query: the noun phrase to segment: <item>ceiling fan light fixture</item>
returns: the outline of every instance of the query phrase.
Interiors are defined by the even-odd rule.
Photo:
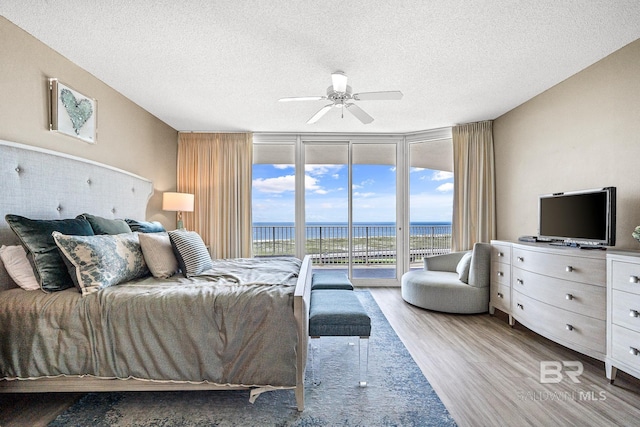
[[[332,74],[332,82],[334,91],[339,92],[346,92],[347,88],[347,76],[341,71],[337,71]]]
[[[326,96],[312,96],[281,98],[280,101],[297,101],[328,100],[330,103],[324,106],[311,117],[306,123],[311,124],[316,122],[331,110],[332,106],[340,109],[340,116],[344,118],[344,111],[346,110],[364,124],[368,124],[374,121],[373,117],[368,114],[364,110],[354,103],[354,101],[389,100],[398,100],[402,99],[403,95],[401,91],[387,91],[367,92],[353,93],[351,86],[347,85],[347,76],[341,71],[336,71],[331,75],[333,84],[326,89]]]

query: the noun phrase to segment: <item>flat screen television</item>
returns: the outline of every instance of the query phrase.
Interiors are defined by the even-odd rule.
[[[603,188],[541,195],[539,199],[539,239],[586,245],[615,246],[616,187]]]

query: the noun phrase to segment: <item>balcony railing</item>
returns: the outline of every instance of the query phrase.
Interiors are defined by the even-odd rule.
[[[392,264],[396,262],[396,227],[392,225],[354,225],[352,233],[352,259],[355,264],[373,265],[378,264]],[[305,227],[306,244],[306,253],[312,256],[314,265],[323,265],[346,264],[348,260],[348,225],[310,225]],[[420,262],[426,256],[449,253],[451,246],[451,225],[410,225],[410,263]],[[255,256],[278,256],[295,254],[295,227],[282,225],[255,225],[253,229],[253,252]]]

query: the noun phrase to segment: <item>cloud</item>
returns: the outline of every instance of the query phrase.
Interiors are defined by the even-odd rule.
[[[372,192],[361,193],[359,192],[354,192],[353,195],[353,197],[360,197],[364,198],[369,197],[376,195],[376,193]]]
[[[440,181],[444,180],[451,179],[453,178],[453,174],[452,172],[442,171],[434,171],[432,178],[432,180],[436,181]]]
[[[453,191],[454,187],[454,184],[452,183],[446,183],[441,185],[436,188],[436,191],[444,193],[445,192],[449,192]]]
[[[291,164],[273,164],[273,167],[277,169],[281,169],[295,168],[295,165]]]
[[[305,172],[309,174],[309,175],[318,176],[330,175],[335,178],[338,171],[345,167],[345,165],[307,164],[305,167]]]
[[[411,167],[410,169],[410,173],[419,172],[425,170],[425,168],[415,167]]]
[[[259,192],[268,193],[281,193],[295,190],[295,175],[287,175],[271,178],[262,178],[254,179],[252,183],[253,185],[253,189]]]
[[[265,193],[280,194],[286,192],[295,192],[295,175],[285,175],[287,176],[282,176],[270,178],[257,178],[252,181],[254,191]],[[323,195],[327,194],[329,191],[320,186],[318,179],[308,175],[305,175],[305,190],[318,194]]]
[[[319,184],[319,180],[309,175],[305,175],[305,190],[310,192],[314,192],[315,194],[324,195],[328,194],[329,191],[325,189],[321,186]]]

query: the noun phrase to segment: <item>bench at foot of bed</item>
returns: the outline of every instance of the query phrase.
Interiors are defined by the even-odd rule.
[[[313,339],[334,336],[359,337],[359,385],[364,388],[367,384],[368,346],[371,329],[371,319],[354,292],[346,289],[320,289],[311,291],[309,326],[309,336]],[[320,371],[317,354],[318,350],[315,346],[312,350],[312,376],[314,384],[320,384]]]

